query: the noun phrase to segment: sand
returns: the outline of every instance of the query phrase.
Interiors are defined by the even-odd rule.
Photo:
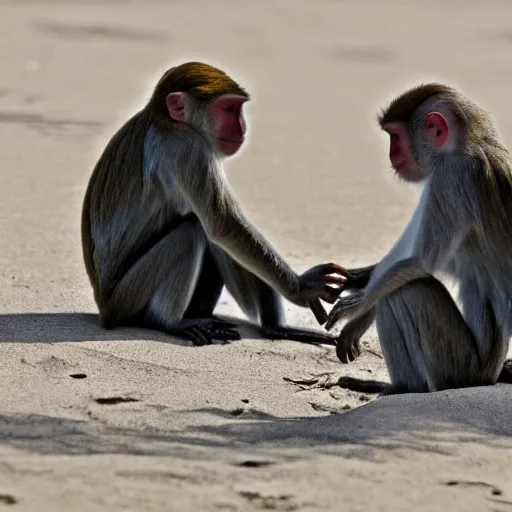
[[[107,332],[99,328],[96,309],[82,260],[79,229],[82,198],[94,163],[114,130],[144,102],[161,71],[184,60],[200,59],[223,67],[251,91],[254,99],[248,109],[251,141],[241,155],[227,164],[226,171],[249,216],[298,271],[331,259],[346,266],[370,264],[385,254],[413,211],[418,192],[401,184],[388,172],[386,141],[375,124],[376,111],[405,87],[430,79],[448,80],[494,112],[504,139],[512,141],[512,117],[510,55],[512,48],[512,6],[508,0],[406,2],[398,0],[181,1],[147,0],[5,0],[0,2],[0,154],[2,180],[0,191],[0,351],[0,510],[35,511],[318,511],[512,511],[511,447],[511,385],[382,398],[350,392],[333,385],[340,375],[388,379],[374,328],[364,336],[362,357],[350,365],[340,365],[331,348],[260,340],[248,326],[240,342],[199,348],[150,330],[124,329]],[[315,326],[313,314],[287,304],[288,323]],[[224,295],[218,311],[242,317],[229,295]]]

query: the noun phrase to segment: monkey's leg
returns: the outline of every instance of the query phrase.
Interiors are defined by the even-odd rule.
[[[418,334],[415,330],[415,325],[403,300],[400,291],[381,300],[376,307],[376,325],[381,347],[392,385],[386,390],[390,394],[404,392],[428,392],[428,384],[425,378],[421,354],[418,358],[419,346]],[[409,346],[416,343],[416,347]],[[415,335],[416,339],[412,339]]]
[[[207,242],[207,238],[198,221],[194,220],[181,223],[155,245],[131,267],[117,286],[111,296],[107,307],[102,313],[103,321],[108,325],[140,325],[164,331],[189,340],[198,345],[210,344],[213,339],[223,340],[240,339],[239,333],[233,330],[234,324],[213,319],[210,312],[203,317],[183,317],[190,303],[194,306],[201,305],[198,298],[192,303],[203,262]]]
[[[284,320],[284,312],[281,297],[271,287],[242,267],[217,246],[212,245],[212,251],[227,288],[247,316],[252,320],[260,323],[262,330],[262,336],[267,339],[285,339],[313,344],[320,344],[335,345],[336,341],[334,337],[312,330],[283,326]]]
[[[499,328],[495,314],[489,299],[480,290],[480,285],[474,276],[464,274],[464,278],[460,280],[459,293],[463,316],[475,337],[478,350],[481,356],[481,366],[480,370],[481,380],[490,384],[497,382],[505,382],[512,383],[512,360],[505,361],[509,346],[508,340]]]
[[[259,300],[259,317],[262,330],[262,336],[267,339],[282,339],[314,344],[336,345],[336,341],[334,337],[316,331],[295,327],[284,326],[284,314],[282,300],[278,293],[276,292],[265,283],[254,276],[249,276],[257,280]]]
[[[201,269],[192,298],[184,314],[184,318],[205,318],[212,317],[213,312],[221,294],[224,282],[212,253],[208,246],[205,250]]]
[[[379,302],[377,309],[377,329],[384,357],[392,383],[390,393],[405,392],[422,392],[489,384],[491,383],[486,366],[488,362],[481,357],[473,332],[466,323],[457,306],[444,286],[434,277],[416,280],[406,285]]]

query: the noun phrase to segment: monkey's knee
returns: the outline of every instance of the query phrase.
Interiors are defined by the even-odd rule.
[[[416,306],[424,308],[426,304],[432,304],[436,306],[440,303],[433,299],[436,297],[438,301],[448,298],[451,302],[452,300],[446,288],[440,281],[433,277],[424,277],[410,282],[400,288],[388,296],[389,300],[406,304],[412,308]]]

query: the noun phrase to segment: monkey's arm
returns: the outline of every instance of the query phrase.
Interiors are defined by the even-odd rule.
[[[333,303],[341,290],[327,286],[327,283],[340,284],[344,278],[326,275],[333,273],[342,273],[344,269],[333,265],[322,265],[310,270],[312,288],[316,286],[316,290],[311,292],[309,296],[303,285],[308,283],[308,276],[304,275],[299,277],[257,229],[246,218],[237,200],[228,187],[222,170],[209,155],[208,150],[203,147],[197,137],[192,137],[188,145],[182,144],[181,147],[194,148],[179,156],[179,163],[172,169],[179,185],[210,239],[220,246],[237,262],[294,303],[304,306],[308,306],[308,300],[320,298]],[[183,164],[188,160],[193,160],[189,165]],[[324,279],[318,279],[321,274]]]
[[[351,297],[340,299],[331,312],[325,327],[329,331],[343,316],[350,316],[356,318],[361,318],[373,310],[379,300],[394,292],[407,283],[414,280],[430,276],[429,272],[425,270],[421,260],[417,258],[409,258],[397,262],[386,270],[378,279],[371,281],[365,289],[363,293],[358,293]]]
[[[408,257],[412,256],[414,246],[418,237],[419,230],[423,215],[424,210],[424,206],[428,196],[428,188],[424,187],[419,203],[409,223],[399,239],[384,258],[377,264],[367,268],[372,271],[365,276],[364,291],[357,291],[349,296],[340,298],[331,311],[325,327],[328,331],[339,321],[346,316],[359,315],[359,308],[366,295],[366,290],[370,283],[378,282],[394,264]],[[346,286],[350,289],[350,281]]]
[[[347,298],[341,298],[331,311],[325,329],[331,329],[343,316],[361,317],[373,309],[379,300],[411,281],[432,275],[437,270],[443,269],[469,232],[480,220],[479,212],[475,206],[478,202],[476,179],[475,173],[469,170],[462,176],[452,176],[450,180],[443,176],[427,181],[417,208],[409,224],[398,242],[373,271],[364,292]],[[459,190],[454,190],[459,183],[465,183],[465,193],[461,194]],[[457,198],[458,204],[452,198]]]

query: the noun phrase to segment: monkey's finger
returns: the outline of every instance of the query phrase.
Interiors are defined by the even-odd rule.
[[[339,340],[336,349],[336,353],[339,360],[344,364],[348,364],[348,360],[346,348],[346,344],[343,341]]]
[[[348,271],[343,267],[337,264],[333,263],[330,263],[326,264],[320,265],[321,272],[324,274],[340,274],[345,276],[348,275]]]
[[[211,340],[210,343],[212,343],[214,339],[221,341],[226,341],[239,340],[242,338],[238,332],[232,328],[238,326],[233,323],[220,320],[212,320],[197,327],[205,337]]]
[[[341,292],[341,290],[327,286],[325,286],[321,295],[321,298],[327,302],[331,304],[334,304],[338,298]]]
[[[358,354],[357,353],[357,349],[354,343],[353,344],[352,342],[347,344],[347,355],[350,362],[354,361],[356,358]]]
[[[241,339],[241,335],[236,331],[232,329],[223,329],[215,331],[212,335],[212,337],[221,341],[232,341],[239,340]]]
[[[313,313],[319,325],[323,325],[327,320],[328,316],[323,306],[318,299],[314,299],[316,300],[309,301],[308,304],[309,307]]]
[[[335,284],[343,284],[346,282],[347,278],[343,276],[333,275],[324,275],[324,282]]]
[[[205,340],[203,336],[201,334],[195,333],[187,336],[187,339],[193,343],[194,345],[198,347],[208,345],[208,340]]]
[[[207,337],[207,333],[204,333],[202,327],[190,327],[186,329],[186,333],[191,341],[197,346],[202,346],[207,345],[212,343],[212,338]]]
[[[333,308],[330,313],[327,321],[324,327],[327,331],[331,330],[333,326],[337,323],[340,317],[336,309]]]

